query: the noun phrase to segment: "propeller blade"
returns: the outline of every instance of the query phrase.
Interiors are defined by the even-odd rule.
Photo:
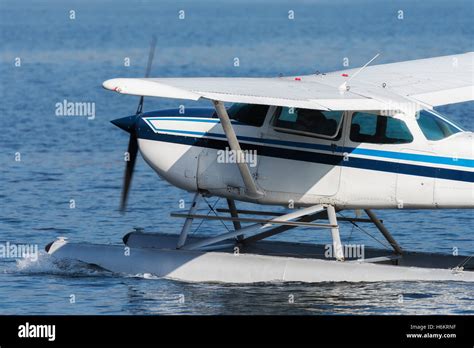
[[[145,72],[145,78],[149,78],[151,70],[155,52],[156,44],[156,36],[153,35],[152,38],[150,45],[150,49],[148,58],[147,65]],[[144,98],[145,97],[141,96],[139,102],[136,113],[137,115],[141,114],[143,109]]]
[[[127,161],[124,178],[124,182],[121,200],[121,205],[120,210],[122,213],[125,212],[128,196],[134,169],[138,151],[138,141],[133,131],[130,136],[128,148],[129,160]]]
[[[134,123],[132,126],[128,125],[129,121],[127,118],[127,124],[125,128],[124,122],[116,122],[118,126],[130,132],[130,136],[128,148],[129,160],[126,165],[122,195],[121,200],[121,205],[120,210],[123,214],[125,211],[130,187],[136,160],[138,152],[138,144],[137,135],[134,128]],[[145,74],[145,78],[149,77],[151,71],[156,45],[156,38],[153,34],[150,45],[150,49]],[[144,101],[144,96],[141,96],[139,102],[136,113],[135,122],[139,119],[138,115],[142,114]],[[118,121],[123,121],[122,120],[116,120]]]
[[[150,49],[148,58],[147,65],[145,73],[145,78],[148,78],[150,75],[151,70],[155,52],[156,44],[157,41],[156,36],[153,35],[151,41],[150,45]]]
[[[144,100],[144,96],[141,96],[139,100],[139,103],[137,108],[136,115],[140,115],[142,113]]]

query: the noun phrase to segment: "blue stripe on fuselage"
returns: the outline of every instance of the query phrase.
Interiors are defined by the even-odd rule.
[[[437,178],[467,182],[474,182],[474,172],[410,164],[355,157],[351,157],[346,161],[343,160],[344,156],[341,154],[330,154],[318,152],[304,151],[293,149],[245,143],[247,141],[258,142],[268,144],[291,146],[296,146],[294,142],[269,139],[260,139],[251,137],[239,136],[238,139],[242,141],[241,144],[242,149],[252,150],[256,150],[259,155],[271,157],[325,164],[330,165],[337,165],[355,168],[412,175]],[[225,138],[225,134],[213,133],[206,133],[194,131],[162,130],[162,131],[171,133],[188,134],[188,136],[157,133],[148,128],[146,131],[140,131],[139,138],[204,147],[218,149],[224,149],[229,146],[227,140],[220,140]],[[304,143],[299,143],[305,145],[304,148],[319,149],[328,151],[340,151],[342,147],[339,148],[321,145]],[[219,139],[206,138],[202,137],[195,137],[196,135],[200,136],[205,135],[209,137],[214,137]],[[344,149],[351,152],[349,147]],[[388,150],[383,152],[391,153]],[[285,144],[290,143],[293,145]]]
[[[404,153],[392,151],[359,148],[347,147],[333,146],[318,144],[313,144],[301,142],[259,138],[243,136],[238,136],[238,140],[269,144],[287,146],[312,149],[335,152],[343,152],[378,157],[411,161],[447,165],[452,165],[470,168],[474,168],[474,160],[470,159],[449,157],[436,156],[420,154]],[[164,132],[179,134],[185,134],[201,136],[205,136],[221,138],[225,138],[225,135],[217,133],[179,130],[161,129]],[[219,120],[194,120],[191,122],[206,122],[219,123]],[[152,125],[154,124],[149,124],[157,131],[161,131]],[[190,120],[184,118],[182,120]],[[167,120],[168,118],[162,118]],[[169,118],[171,120],[175,118]]]
[[[378,150],[359,148],[351,148],[345,147],[346,151],[354,154],[358,154],[371,156],[405,160],[437,164],[452,165],[471,168],[474,168],[474,160],[461,158],[447,157],[436,156],[419,154],[395,152],[393,151]]]

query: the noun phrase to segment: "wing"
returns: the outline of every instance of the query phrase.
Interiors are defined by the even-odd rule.
[[[341,93],[337,87],[328,86],[315,81],[307,81],[302,78],[293,79],[285,78],[147,78],[119,78],[105,81],[103,84],[104,88],[125,94],[195,100],[202,98],[227,102],[235,102],[305,108],[327,110],[344,110],[356,107],[369,110],[380,109],[383,105],[377,100],[350,92]]]
[[[436,106],[474,100],[474,51],[462,54],[446,56],[371,66],[364,69],[354,80],[354,85],[358,85],[359,81],[368,89],[369,84],[373,86],[372,90],[385,86],[386,90],[430,106]],[[325,82],[335,84],[339,83],[341,74],[346,74],[350,76],[359,69],[350,70],[333,72],[325,76]]]
[[[125,94],[170,98],[197,100],[202,98],[227,102],[236,102],[327,110],[387,110],[393,102],[402,103],[415,101],[433,106],[464,101],[473,100],[473,53],[417,60],[398,63],[369,66],[362,71],[354,79],[349,81],[349,88],[340,88],[358,69],[353,69],[324,74],[295,77],[265,78],[120,78],[108,80],[103,83],[104,88]]]

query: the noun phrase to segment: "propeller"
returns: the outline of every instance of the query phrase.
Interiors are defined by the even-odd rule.
[[[144,96],[141,96],[139,102],[136,113],[133,120],[131,125],[126,129],[130,134],[129,142],[127,152],[129,156],[128,159],[125,170],[122,194],[121,199],[120,211],[123,213],[125,212],[130,188],[137,156],[138,152],[138,145],[137,134],[135,126],[142,114],[144,101]],[[155,50],[156,44],[156,38],[157,37],[153,36],[150,44],[150,48],[145,74],[145,78],[149,78],[150,74],[154,57]],[[120,127],[123,128],[120,124],[115,123]]]

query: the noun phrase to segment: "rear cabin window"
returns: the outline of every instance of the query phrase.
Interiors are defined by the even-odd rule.
[[[437,114],[426,110],[421,110],[417,115],[417,121],[420,128],[426,138],[433,141],[440,140],[448,137],[463,130],[458,126],[452,122],[448,120],[443,116]]]
[[[335,112],[308,109],[283,107],[277,110],[277,116],[274,122],[274,126],[275,130],[311,136],[330,138],[338,138],[340,135],[340,126],[343,113],[339,111]]]
[[[237,121],[241,123],[253,126],[259,127],[263,125],[266,115],[268,111],[269,107],[268,105],[246,104],[240,103],[236,103],[231,106],[228,110],[228,114],[230,119]]]
[[[405,123],[401,120],[386,116],[382,116],[366,113],[357,112],[352,117],[350,133],[350,139],[354,142],[374,143],[385,144],[398,144],[409,143],[413,141],[413,137]]]

